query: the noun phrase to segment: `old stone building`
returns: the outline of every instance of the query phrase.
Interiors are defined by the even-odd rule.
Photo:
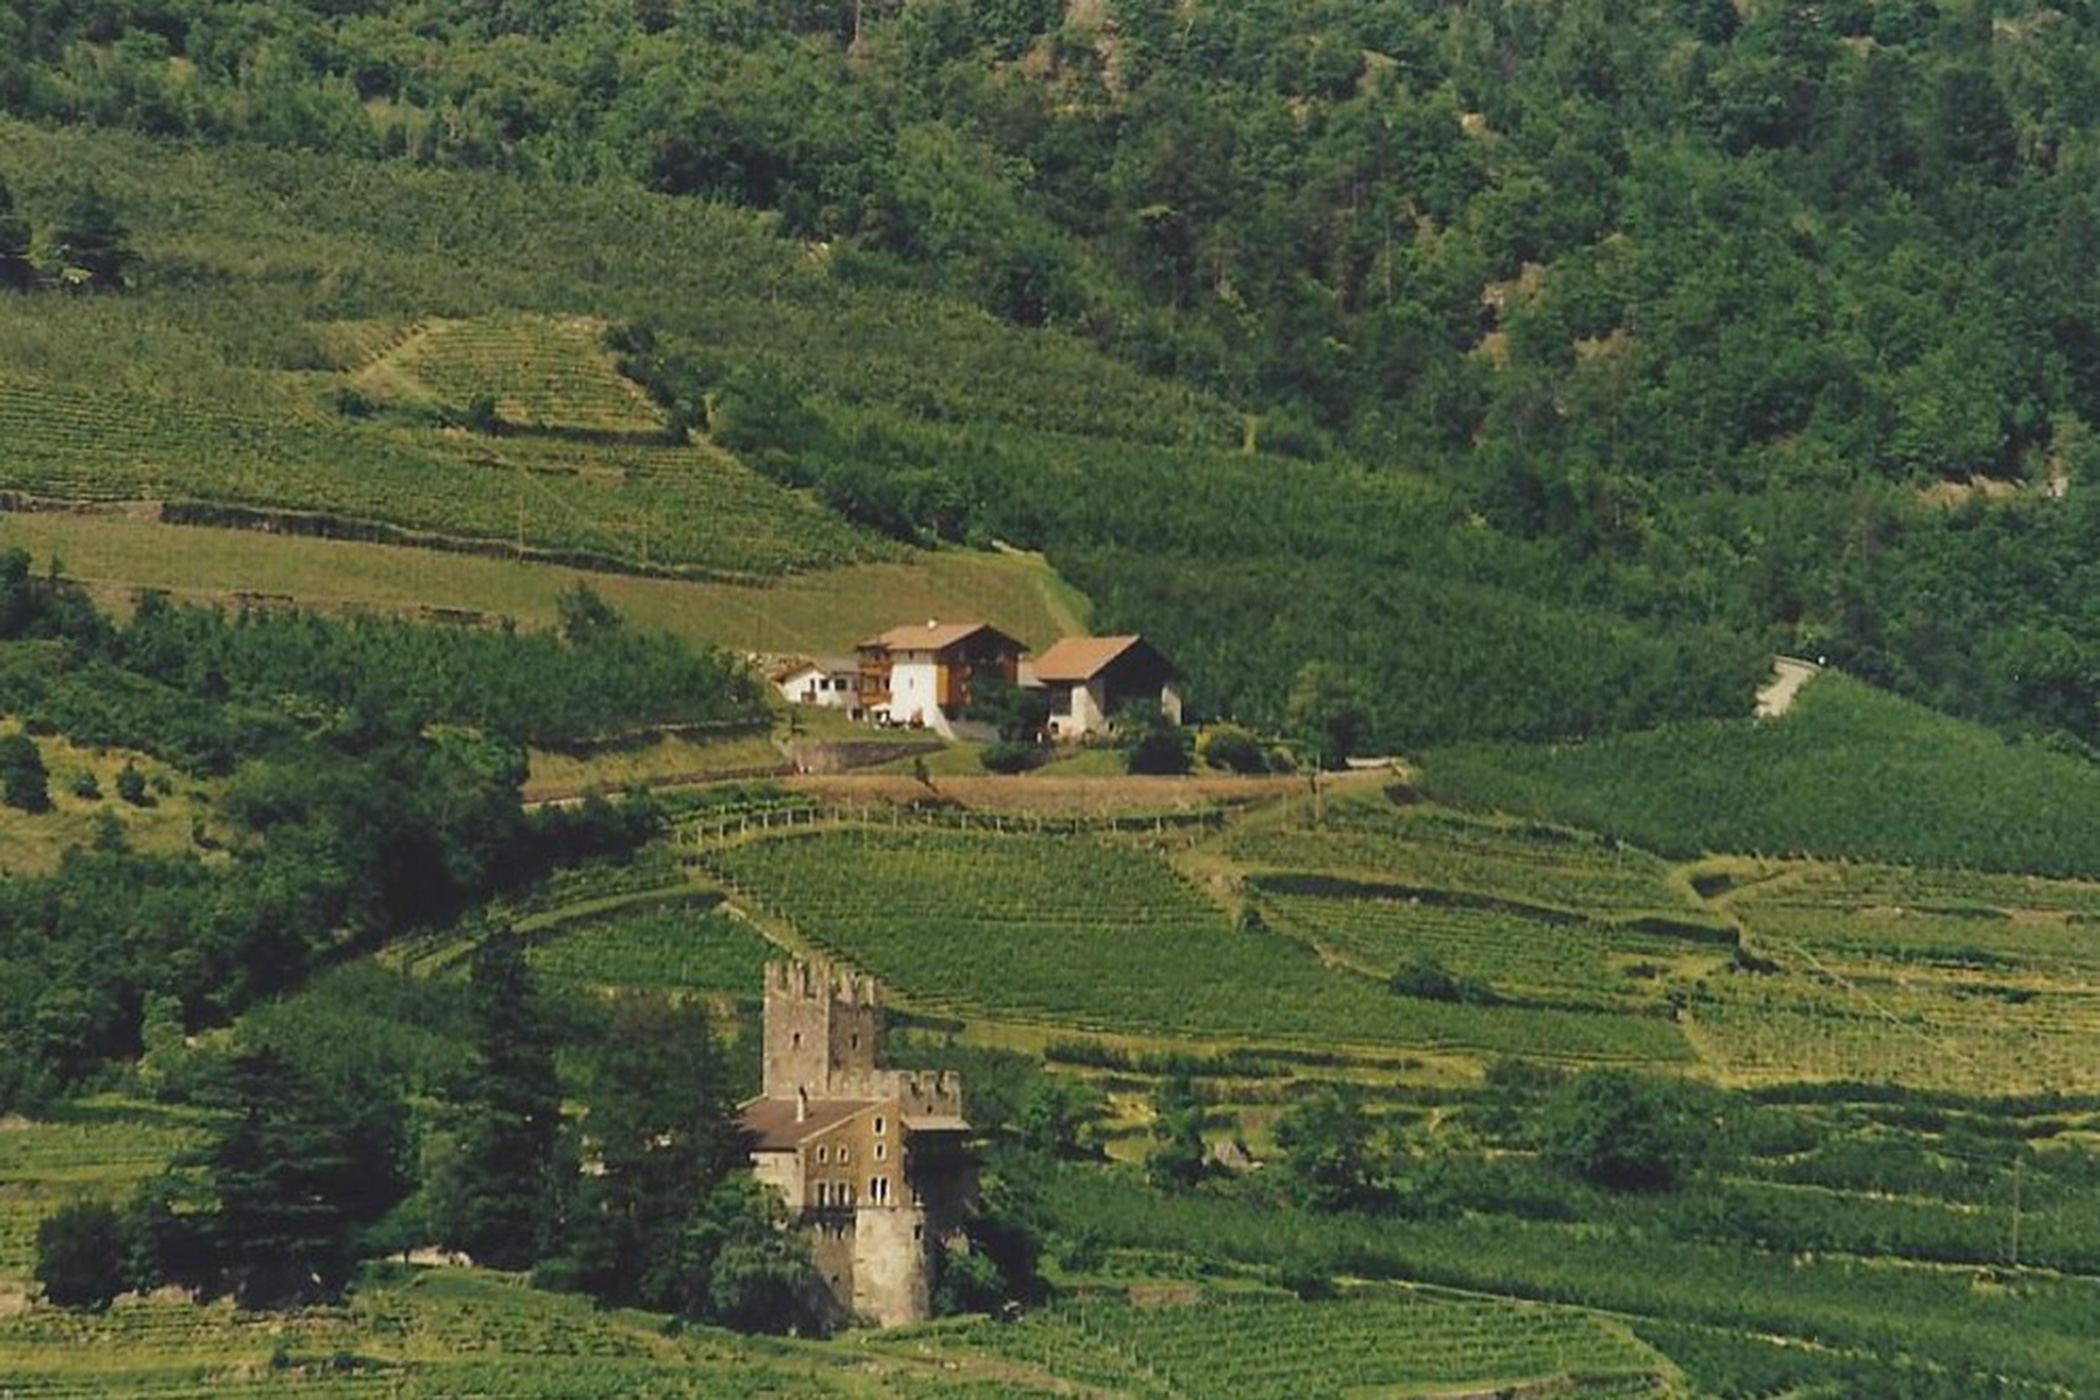
[[[961,1216],[975,1194],[975,1175],[958,1074],[881,1068],[882,1018],[877,982],[822,963],[770,963],[765,971],[762,1094],[742,1105],[741,1116],[757,1178],[780,1191],[792,1216],[811,1232],[815,1261],[842,1315],[863,1317],[885,1327],[929,1318],[936,1251],[959,1245]]]

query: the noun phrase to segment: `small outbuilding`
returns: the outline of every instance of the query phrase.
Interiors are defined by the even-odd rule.
[[[769,677],[788,702],[847,710],[857,716],[861,710],[862,670],[857,657],[821,656],[812,658],[792,658],[773,668]]]
[[[1075,740],[1108,732],[1117,714],[1134,702],[1152,700],[1176,724],[1181,720],[1180,676],[1169,659],[1140,635],[1076,636],[1063,638],[1033,661],[1033,681],[1046,692],[1049,702],[1049,729],[1054,739]]]

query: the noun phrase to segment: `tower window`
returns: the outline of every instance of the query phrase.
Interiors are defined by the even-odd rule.
[[[850,1162],[850,1147],[842,1143],[837,1150],[837,1161],[842,1165]]]
[[[878,1115],[873,1119],[873,1131],[876,1136],[882,1136],[885,1132],[885,1119]]]
[[[824,1145],[819,1145],[816,1149],[816,1161],[820,1164],[826,1164],[829,1160],[829,1147]]]
[[[801,1048],[802,1038],[801,1032],[797,1031],[791,1033],[791,1047],[797,1049]]]
[[[882,1161],[886,1159],[887,1144],[882,1142],[877,1142],[873,1148],[874,1158],[878,1161]]]

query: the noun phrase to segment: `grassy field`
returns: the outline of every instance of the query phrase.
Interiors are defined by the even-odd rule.
[[[215,785],[181,774],[145,754],[83,747],[57,735],[35,736],[47,772],[51,809],[38,814],[0,805],[0,876],[44,874],[56,867],[66,850],[94,845],[99,824],[106,815],[118,822],[123,839],[137,851],[171,854],[197,849],[196,837],[200,832],[213,839]],[[146,804],[132,804],[118,795],[117,778],[128,762],[148,781]],[[0,733],[20,732],[20,722],[0,719]],[[95,796],[75,791],[85,777],[93,780]]]
[[[233,603],[241,593],[288,596],[318,608],[412,614],[439,607],[515,619],[527,626],[552,625],[559,594],[583,580],[635,622],[698,641],[763,652],[835,652],[901,621],[932,616],[982,618],[1040,646],[1072,629],[1066,621],[1078,600],[1038,556],[1015,552],[934,551],[891,562],[863,564],[790,575],[763,586],[655,578],[352,541],[298,538],[245,530],[166,525],[124,514],[0,513],[0,545],[27,548],[41,560],[57,556],[108,605],[127,610],[136,587],[151,586],[185,598]]]
[[[630,784],[684,784],[744,775],[755,769],[780,768],[784,758],[766,731],[718,738],[699,738],[671,735],[585,754],[531,750],[524,794],[527,801],[573,796],[588,791],[613,791]]]

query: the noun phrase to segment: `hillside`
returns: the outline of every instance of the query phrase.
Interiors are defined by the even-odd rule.
[[[1562,733],[1742,707],[1753,652],[1702,632],[1644,626],[1532,596],[1541,556],[1491,532],[1451,533],[1461,502],[1424,479],[1237,451],[1236,416],[1211,394],[1129,369],[1073,336],[1006,326],[968,306],[850,279],[748,215],[665,196],[350,162],[333,157],[159,149],[137,140],[17,127],[6,172],[26,203],[57,201],[70,168],[94,164],[134,232],[136,288],[122,297],[11,296],[1,302],[0,413],[7,414],[0,482],[42,505],[88,505],[187,529],[233,526],[745,587],[693,596],[708,637],[766,650],[805,636],[835,647],[883,621],[856,565],[898,563],[923,581],[904,616],[990,612],[1023,623],[960,542],[1032,544],[1101,605],[1100,623],[1157,633],[1190,672],[1199,705],[1275,720],[1295,673],[1312,659],[1342,660],[1366,676],[1382,743],[1474,734]],[[317,559],[356,573],[355,551],[318,549],[278,564],[239,543],[155,546],[142,533],[125,553],[245,560],[218,571],[214,591],[342,601]],[[1442,691],[1493,689],[1499,702],[1422,708],[1424,688],[1403,683],[1433,660],[1452,672]],[[1231,560],[1246,599],[1187,591],[1208,560]],[[82,571],[105,585],[188,583],[146,563]],[[766,633],[802,591],[840,615]],[[508,615],[438,586],[415,602]],[[670,420],[712,428],[688,444],[671,442]],[[1249,494],[1273,495],[1280,510],[1244,512]],[[30,521],[13,538],[63,542]],[[653,405],[644,385],[687,397]]]
[[[1222,0],[1180,16],[1157,4],[817,6],[777,15],[735,2],[287,6],[227,26],[215,8],[136,0],[110,11],[9,16],[1,75],[8,284],[127,289],[123,297],[8,296],[6,393],[31,419],[80,425],[9,466],[14,481],[80,494],[232,499],[626,563],[766,576],[933,538],[1040,548],[1120,626],[1156,633],[1189,658],[1206,704],[1273,722],[1296,666],[1264,655],[1261,621],[1367,677],[1382,748],[1476,737],[1569,737],[1740,710],[1760,652],[1820,654],[1881,685],[2005,730],[2100,741],[2087,685],[2100,628],[2087,580],[2100,309],[2092,282],[2090,15],[2036,3],[1669,4],[1624,0],[1532,10],[1402,3],[1304,9]],[[558,384],[589,434],[630,432],[630,402],[573,328],[604,325],[668,422],[863,526],[843,532],[709,452],[543,437]],[[1385,708],[1419,655],[1481,702],[1429,715]],[[1260,593],[1221,616],[1178,584],[1245,573]],[[1535,674],[1480,694],[1552,635],[1578,639]],[[481,425],[529,431],[442,436],[487,396]],[[478,388],[499,345],[521,379]]]
[[[1883,693],[1841,674],[1825,673],[1809,683],[1784,718],[1695,723],[1561,747],[1452,747],[1424,756],[1425,790],[1446,800],[1583,825],[1674,855],[1737,851],[1888,861],[1971,870],[2100,877],[2100,775],[2087,760],[2034,742],[2018,743]]]
[[[0,8],[0,1397],[875,1397],[2024,1400],[2100,1394],[2100,561],[2100,7],[2049,0],[539,0],[34,0]],[[968,617],[1025,642],[1136,631],[1175,664],[1186,727],[1146,651],[1028,695],[953,657],[919,667],[988,737],[947,742],[784,701],[757,669],[921,620]],[[1122,733],[1075,748],[1040,739],[1061,686],[1093,682]],[[1783,714],[1756,713],[1775,653],[1818,663]]]
[[[1007,1134],[1044,1073],[1099,1097],[1091,1134],[1106,1153],[1043,1161],[1038,1220],[1060,1296],[1011,1324],[967,1320],[836,1342],[755,1342],[697,1326],[669,1335],[649,1313],[590,1310],[510,1276],[431,1264],[370,1266],[345,1303],[262,1319],[221,1305],[127,1299],[99,1318],[33,1307],[0,1325],[9,1373],[53,1392],[168,1396],[191,1384],[339,1392],[542,1394],[833,1393],[1201,1395],[1221,1384],[1279,1396],[1352,1385],[1557,1384],[1577,1395],[1909,1394],[2092,1384],[2083,1324],[2099,1242],[2090,1232],[2091,994],[2079,929],[2100,907],[2093,884],[1800,860],[1677,864],[1583,830],[1396,801],[1375,775],[1312,798],[1287,783],[1228,807],[1116,815],[1006,805],[990,787],[964,808],[855,804],[792,791],[733,790],[695,807],[668,843],[509,895],[495,909],[528,935],[532,967],[557,995],[683,991],[749,1027],[762,958],[815,945],[885,975],[903,1062],[965,1066],[987,1134]],[[241,1035],[304,1033],[432,1087],[466,1054],[463,990],[473,934],[436,929],[248,1014]],[[1531,1126],[1571,1071],[1627,1064],[1733,1087],[1699,1101],[1715,1136],[1696,1182],[1666,1193],[1621,1195],[1554,1177]],[[210,1109],[160,1108],[127,1096],[34,1113],[0,1136],[0,1276],[21,1280],[36,1216],[75,1190],[123,1191],[213,1124]],[[1337,1217],[1279,1200],[1294,1109],[1329,1086],[1349,1086],[1405,1155],[1384,1205]],[[1154,1096],[1177,1075],[1198,1086],[1207,1140],[1243,1139],[1266,1170],[1177,1192],[1147,1186],[1135,1163],[1155,1151]],[[1390,974],[1428,956],[1486,998],[1395,992]],[[1266,1281],[1343,1274],[1335,1297],[1298,1298]],[[154,1061],[170,1076],[216,1038]]]

